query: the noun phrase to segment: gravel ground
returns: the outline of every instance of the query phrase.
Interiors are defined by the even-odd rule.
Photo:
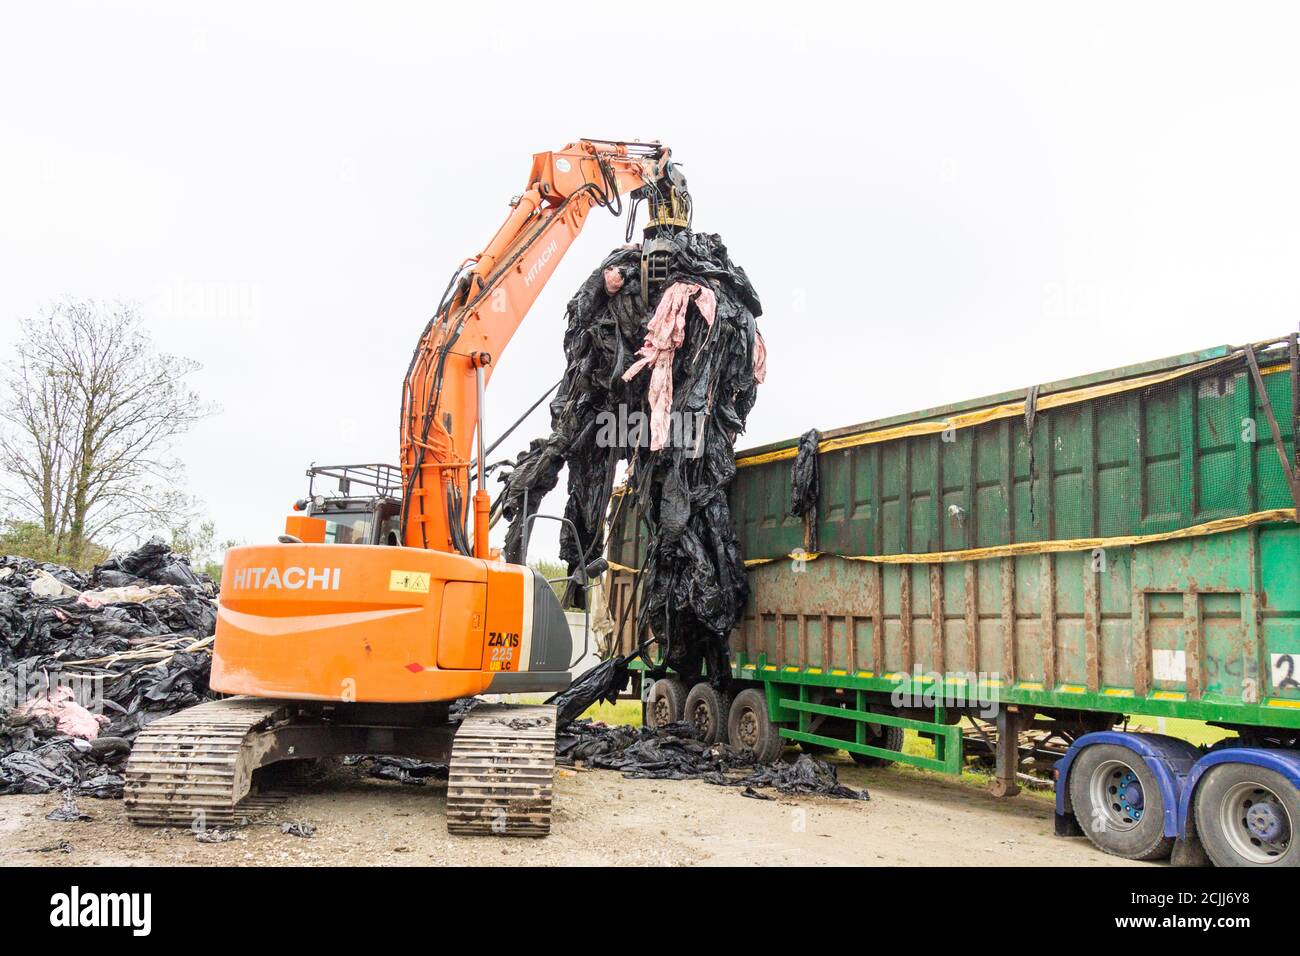
[[[919,865],[930,863],[977,866],[1009,864],[1095,866],[1128,865],[1093,849],[1086,840],[1054,837],[1051,801],[1026,795],[1002,802],[961,781],[892,769],[862,770],[845,761],[836,761],[843,782],[871,790],[871,802],[782,797],[769,801],[743,798],[738,791],[694,781],[626,780],[615,772],[559,769],[552,835],[542,841],[448,837],[443,822],[445,783],[416,787],[362,778],[344,767],[331,770],[308,789],[283,791],[283,802],[260,814],[229,843],[201,844],[186,830],[136,828],[126,822],[121,801],[80,801],[91,822],[59,823],[44,819],[60,803],[56,795],[0,797],[0,866],[166,865],[662,865]],[[301,820],[317,827],[311,839],[282,833],[280,823]]]

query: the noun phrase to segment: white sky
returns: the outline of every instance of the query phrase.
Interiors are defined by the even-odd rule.
[[[160,347],[204,363],[193,384],[224,409],[180,443],[188,490],[204,499],[221,536],[263,542],[277,535],[309,461],[395,461],[400,385],[412,348],[454,265],[484,245],[523,186],[531,154],[584,137],[663,139],[686,166],[699,228],[720,232],[761,293],[770,369],[742,447],[1196,348],[1290,332],[1300,316],[1300,150],[1297,9],[1281,4],[757,4],[280,4],[7,4],[0,16],[0,344],[13,341],[15,321],[64,293],[139,302]],[[622,235],[623,225],[597,210],[500,362],[488,396],[490,438],[560,375],[563,308],[572,291]],[[505,448],[547,431],[543,412]],[[555,553],[549,525],[530,556]]]

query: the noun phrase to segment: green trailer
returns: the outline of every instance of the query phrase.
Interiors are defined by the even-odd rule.
[[[791,743],[811,751],[841,750],[863,763],[895,762],[959,773],[974,750],[988,750],[995,794],[1014,796],[1038,741],[1055,742],[1058,831],[1086,835],[1103,850],[1132,858],[1272,865],[1300,864],[1291,822],[1300,823],[1300,674],[1300,535],[1295,440],[1300,411],[1300,360],[1292,337],[1240,348],[1222,347],[826,432],[818,444],[820,491],[815,518],[790,516],[795,440],[739,452],[730,505],[749,573],[752,597],[732,638],[731,682],[725,687],[642,664],[654,679],[639,681],[649,723],[690,719],[709,740],[727,739],[772,760]],[[614,508],[606,596],[618,648],[626,651],[640,643],[636,584],[644,531],[635,515]],[[1129,714],[1205,721],[1232,732],[1228,741],[1207,751],[1168,735],[1117,731]],[[903,753],[903,731],[911,729],[933,742],[932,754]]]

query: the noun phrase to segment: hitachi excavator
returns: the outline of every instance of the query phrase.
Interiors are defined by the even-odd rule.
[[[130,820],[145,825],[212,827],[236,823],[256,769],[278,762],[353,754],[414,756],[448,763],[447,823],[450,833],[545,836],[550,827],[556,727],[554,707],[482,703],[467,710],[454,702],[481,694],[546,693],[568,687],[574,648],[565,616],[548,582],[529,567],[503,562],[489,548],[490,498],[484,486],[483,394],[499,356],[596,206],[619,214],[628,196],[628,239],[637,207],[643,200],[649,213],[642,248],[643,290],[663,281],[669,236],[690,226],[690,197],[680,171],[661,144],[584,139],[553,152],[535,154],[526,188],[487,247],[458,268],[418,343],[405,378],[400,421],[401,465],[313,466],[308,496],[297,503],[277,544],[231,548],[223,568],[210,686],[225,697],[156,721],[139,732],[126,768],[125,803]],[[319,495],[316,482],[337,480],[337,492]]]

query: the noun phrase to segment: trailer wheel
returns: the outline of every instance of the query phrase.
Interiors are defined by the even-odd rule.
[[[867,742],[871,745],[898,752],[902,751],[904,739],[904,731],[901,727],[879,725],[880,731]],[[894,765],[895,761],[891,759],[850,752],[851,759],[858,765],[865,767],[881,767]]]
[[[737,695],[731,705],[728,721],[728,740],[734,746],[751,751],[759,764],[767,764],[777,760],[784,745],[777,728],[769,717],[765,693],[759,689],[750,688]]]
[[[684,706],[684,720],[693,725],[700,735],[701,741],[706,744],[713,744],[726,740],[730,703],[728,696],[714,688],[705,680],[694,685],[687,695]]]
[[[1155,860],[1169,857],[1175,839],[1164,836],[1164,810],[1162,797],[1156,777],[1140,757],[1128,748],[1107,744],[1097,744],[1085,748],[1076,758],[1070,772],[1069,791],[1075,815],[1082,830],[1098,848],[1110,854],[1133,860]]]
[[[645,710],[645,723],[652,729],[657,729],[682,720],[687,692],[684,682],[676,677],[658,679],[652,686]]]
[[[1197,831],[1208,856],[1216,866],[1300,866],[1300,853],[1293,841],[1294,823],[1300,820],[1300,796],[1285,777],[1269,769],[1241,763],[1227,763],[1211,768],[1197,789],[1195,808]]]

